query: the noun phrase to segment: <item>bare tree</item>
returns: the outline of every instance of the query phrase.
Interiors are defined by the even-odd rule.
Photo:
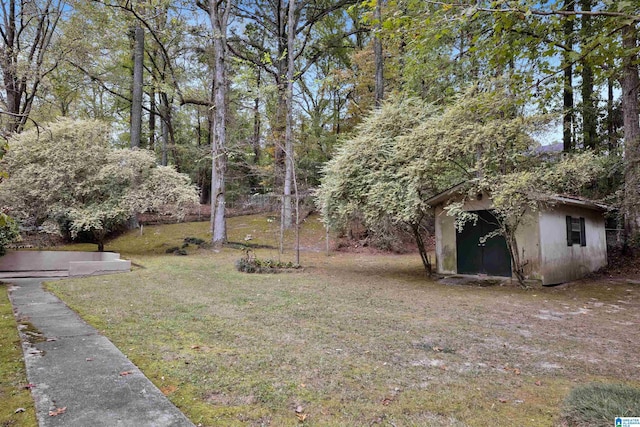
[[[2,20],[0,24],[0,69],[2,73],[3,83],[0,105],[4,111],[2,127],[6,135],[22,131],[29,116],[40,85],[44,77],[57,67],[57,61],[48,62],[47,57],[50,51],[54,35],[66,4],[65,0],[2,0]]]

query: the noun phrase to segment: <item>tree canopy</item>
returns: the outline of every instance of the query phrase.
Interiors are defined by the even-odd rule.
[[[290,224],[293,193],[305,193],[318,184],[323,164],[332,157],[339,141],[354,137],[354,129],[384,97],[414,98],[445,115],[470,114],[469,109],[449,110],[469,87],[503,78],[506,94],[518,94],[518,108],[529,115],[544,114],[555,117],[554,127],[541,141],[562,146],[565,152],[591,151],[608,157],[609,175],[590,196],[612,202],[618,209],[630,243],[640,232],[640,144],[638,51],[640,12],[636,1],[620,0],[481,1],[433,0],[321,0],[272,2],[256,0],[130,2],[125,0],[66,1],[50,0],[7,0],[0,26],[0,122],[2,139],[61,117],[98,119],[110,123],[119,146],[140,146],[154,152],[158,163],[188,174],[200,188],[201,202],[213,202],[212,241],[224,242],[224,213],[230,206],[245,205],[253,193],[281,195],[282,224]],[[447,159],[453,171],[475,174],[467,152]],[[483,161],[509,163],[513,158],[487,156]],[[476,107],[476,115],[491,114],[491,108]],[[516,119],[512,112],[502,111],[503,117]],[[465,150],[460,144],[447,150]]]
[[[5,209],[15,218],[37,227],[53,223],[69,231],[73,238],[83,231],[91,233],[102,251],[105,236],[139,213],[153,211],[172,215],[180,219],[188,207],[197,202],[197,193],[188,176],[179,173],[172,167],[158,166],[152,153],[144,150],[114,149],[111,144],[111,132],[106,124],[96,121],[63,119],[37,129],[33,129],[14,136],[10,141],[10,148],[0,164],[10,175],[0,185],[0,199],[6,204]]]

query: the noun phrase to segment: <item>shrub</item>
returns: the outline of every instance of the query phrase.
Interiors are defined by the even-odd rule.
[[[0,257],[6,253],[6,246],[16,240],[19,236],[19,229],[17,223],[13,220],[4,214],[0,213]]]
[[[74,239],[83,233],[89,233],[102,251],[107,233],[118,229],[138,214],[151,211],[171,215],[180,220],[191,206],[198,201],[197,191],[187,176],[179,173],[171,167],[157,166],[154,154],[146,150],[113,149],[111,142],[111,132],[106,124],[95,121],[61,119],[39,130],[33,129],[14,136],[9,141],[9,150],[0,163],[0,169],[6,170],[9,176],[0,183],[0,200],[6,203],[7,213],[18,219],[33,221],[36,227],[48,220],[56,222]]]
[[[256,258],[250,249],[246,251],[246,256],[236,261],[236,270],[247,273],[278,273],[289,270],[296,270],[301,268],[300,265],[289,262],[284,262],[268,259],[261,260]]]
[[[607,426],[612,426],[616,417],[622,417],[637,416],[640,412],[640,389],[620,384],[590,383],[573,389],[564,401],[562,414],[564,422],[568,425],[577,427],[588,426],[592,427]]]
[[[205,240],[199,238],[193,237],[187,237],[185,238],[184,239],[184,244],[193,244],[199,246],[201,246],[205,244],[206,243]]]

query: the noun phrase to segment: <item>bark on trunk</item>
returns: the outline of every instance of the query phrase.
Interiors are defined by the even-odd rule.
[[[582,102],[583,136],[583,144],[585,148],[589,148],[593,150],[597,150],[597,114],[594,96],[594,79],[593,70],[586,57],[582,62],[582,84],[581,88]],[[587,15],[581,15],[581,39],[583,47],[587,45],[587,39],[591,36],[592,32],[591,16]],[[581,9],[584,11],[591,11],[592,5],[592,0],[581,0]]]
[[[624,65],[622,81],[623,118],[624,122],[624,140],[625,148],[624,153],[625,175],[624,198],[625,230],[627,241],[634,246],[640,245],[640,132],[639,109],[638,105],[640,80],[638,72],[637,55],[630,54],[637,46],[637,28],[633,24],[622,28],[623,47],[629,54],[624,59]]]
[[[294,160],[293,137],[293,95],[294,63],[294,41],[296,25],[295,16],[295,0],[289,0],[288,14],[287,53],[286,115],[285,138],[285,172],[283,190],[282,217],[282,225],[286,230],[292,227],[292,202],[291,198],[292,192]]]
[[[169,135],[168,127],[165,116],[161,121],[161,134],[162,134],[161,138],[162,142],[161,151],[161,166],[168,166],[168,157]],[[167,108],[164,105],[163,108]]]
[[[225,205],[225,176],[227,164],[226,143],[226,115],[227,109],[226,102],[228,86],[225,60],[226,54],[226,32],[231,0],[219,3],[215,0],[209,0],[209,14],[213,32],[213,41],[215,65],[214,90],[214,115],[212,129],[212,171],[211,194],[211,224],[212,244],[215,248],[225,244],[227,239],[226,230]]]
[[[380,106],[384,97],[384,64],[382,42],[380,37],[381,23],[382,16],[381,12],[382,6],[381,4],[383,0],[377,0],[374,12],[374,18],[376,22],[375,27],[376,33],[373,40],[374,48],[375,72],[375,106],[378,107]]]
[[[574,150],[573,137],[574,111],[573,80],[572,82],[573,69],[569,52],[563,52],[564,76],[563,99],[563,151],[568,152]],[[571,49],[573,45],[574,35],[574,29],[572,19],[565,17],[564,20],[563,29],[567,48]],[[570,11],[575,11],[575,6],[574,0],[565,0],[563,10]]]
[[[607,81],[607,132],[608,150],[610,155],[613,154],[617,147],[617,136],[615,130],[616,129],[614,115],[614,81],[612,77],[609,77]]]
[[[157,106],[156,108],[155,90],[151,88],[148,94],[150,102],[149,109],[149,136],[148,149],[155,152],[155,143],[156,141],[155,137],[156,127],[156,112]]]
[[[428,275],[431,276],[432,274],[432,266],[427,253],[425,246],[424,240],[420,231],[419,224],[412,224],[412,228],[421,259],[424,267]]]
[[[261,69],[256,67],[256,89],[257,93],[258,93],[254,99],[253,112],[253,138],[252,143],[253,147],[254,159],[253,163],[256,167],[259,164],[261,152],[260,141],[261,129],[260,104],[260,98],[259,94],[261,85]]]
[[[142,128],[142,108],[143,86],[144,49],[144,30],[138,22],[134,31],[134,57],[132,94],[131,117],[130,142],[132,148],[140,148]]]

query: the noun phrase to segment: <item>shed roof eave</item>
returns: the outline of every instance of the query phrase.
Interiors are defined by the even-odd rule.
[[[573,196],[548,194],[538,194],[533,196],[541,202],[548,202],[573,206],[605,212],[609,210],[609,206],[594,201]],[[458,184],[433,196],[425,201],[426,204],[432,208],[445,202],[455,196],[461,194],[464,190],[469,181]]]
[[[550,195],[540,199],[542,201],[547,200],[556,203],[573,206],[585,208],[604,212],[610,209],[607,205],[589,200],[577,198],[569,196],[559,195]]]

